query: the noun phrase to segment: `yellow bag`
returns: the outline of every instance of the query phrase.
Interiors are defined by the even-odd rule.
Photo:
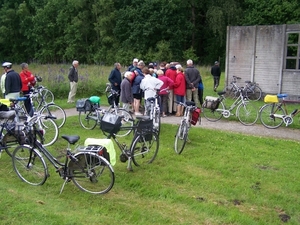
[[[266,95],[264,98],[264,102],[267,103],[278,103],[279,102],[278,99],[277,95]]]

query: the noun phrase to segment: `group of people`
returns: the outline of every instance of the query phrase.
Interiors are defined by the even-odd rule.
[[[147,110],[147,99],[156,97],[157,93],[160,97],[160,104],[162,115],[163,117],[169,115],[182,116],[184,108],[175,102],[194,101],[199,106],[203,104],[203,82],[199,70],[195,68],[191,59],[187,60],[186,70],[177,62],[166,63],[162,62],[159,66],[155,63],[150,63],[147,67],[144,62],[135,58],[131,66],[130,65],[122,78],[121,70],[120,72],[121,67],[120,63],[115,63],[114,68],[111,72],[108,79],[112,88],[120,93],[120,98],[116,99],[115,103],[118,104],[120,100],[123,108],[129,110],[131,105],[132,110],[135,115],[142,115],[140,108],[142,99],[144,99],[145,110]]]

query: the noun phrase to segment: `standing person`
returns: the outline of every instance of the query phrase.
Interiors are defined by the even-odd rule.
[[[199,103],[198,94],[198,86],[201,78],[200,73],[193,65],[193,61],[190,59],[188,60],[187,61],[187,67],[185,71],[186,87],[186,97],[187,101],[191,101],[193,99],[196,105],[200,104]]]
[[[132,72],[137,68],[138,60],[139,59],[135,58],[134,57],[132,65],[129,66],[127,70],[127,71],[131,71]]]
[[[211,75],[213,76],[214,82],[214,91],[216,92],[217,89],[219,85],[221,73],[219,65],[219,62],[217,61],[215,61],[215,65],[211,68]]]
[[[34,76],[28,69],[28,64],[26,63],[22,63],[21,66],[22,71],[20,72],[20,76],[22,84],[22,89],[23,95],[27,95],[30,93],[30,89],[36,84],[36,81]],[[33,110],[30,98],[29,98],[24,101],[24,103],[27,113],[31,116],[33,116]]]
[[[3,95],[3,98],[5,98],[5,83],[6,73],[4,73],[3,75],[2,73],[1,79],[1,83],[0,83],[2,95]]]
[[[201,108],[203,104],[203,94],[204,86],[202,80],[202,79],[201,77],[198,87],[198,96],[200,104]]]
[[[20,93],[22,86],[20,75],[12,69],[12,63],[8,62],[6,62],[2,64],[2,68],[3,66],[5,73],[6,71],[5,86],[5,98],[8,99],[12,98],[16,98],[20,97]]]
[[[145,66],[145,64],[143,61],[139,61],[136,69],[134,72],[135,74],[134,79],[132,83],[132,91],[134,99],[134,101],[133,106],[135,115],[142,115],[139,110],[141,102],[142,96],[142,92],[140,88],[140,84],[143,79],[144,79],[144,75],[142,71],[142,70]]]
[[[75,101],[75,96],[77,91],[78,81],[78,69],[77,69],[79,65],[79,61],[75,60],[74,60],[72,64],[72,68],[71,66],[69,70],[68,78],[70,82],[70,91],[68,97],[68,103],[74,103]]]
[[[186,86],[186,82],[185,77],[183,73],[183,69],[179,64],[177,67],[177,74],[176,79],[174,85],[174,92],[176,99],[176,101],[184,103],[185,102]],[[183,113],[184,107],[178,104],[177,105],[177,111],[175,116],[178,117],[183,115]]]
[[[168,100],[168,110],[169,114],[175,113],[177,109],[176,110],[175,95],[173,91],[173,89],[172,87],[169,91]],[[166,76],[172,80],[174,83],[177,75],[175,64],[171,63],[169,65],[168,63],[166,67],[167,69],[165,73],[165,77]]]
[[[120,93],[121,88],[120,87],[122,80],[122,76],[120,71],[121,67],[121,64],[117,62],[114,64],[114,68],[111,72],[108,79],[111,84],[111,88],[119,93]],[[115,99],[115,103],[118,107],[119,103],[119,100],[120,96],[118,95]]]
[[[160,107],[162,114],[163,117],[165,117],[168,111],[168,99],[169,91],[165,90],[166,91],[160,91],[159,95],[161,99],[161,103]],[[158,78],[159,80],[163,81],[163,84],[160,90],[167,89],[165,88],[172,89],[173,91],[173,87],[174,83],[173,80],[172,80],[166,76],[165,76],[163,71],[162,70],[158,70],[157,72]]]
[[[126,110],[129,111],[129,107],[132,103],[133,105],[133,96],[131,86],[131,80],[133,76],[133,72],[128,71],[124,73],[124,78],[121,83],[121,88],[120,99],[122,103],[122,107]]]

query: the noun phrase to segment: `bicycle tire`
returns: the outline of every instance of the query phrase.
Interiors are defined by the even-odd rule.
[[[188,125],[186,121],[184,119],[179,126],[178,128],[175,136],[174,149],[177,154],[181,154],[182,153],[184,148],[187,141],[188,135]]]
[[[42,107],[41,114],[48,115],[46,116],[51,116],[55,117],[54,121],[57,125],[58,128],[60,128],[65,124],[66,120],[66,114],[64,110],[59,106],[55,104],[48,104]]]
[[[154,131],[155,129],[158,135],[160,134],[161,122],[160,110],[155,110],[155,114],[153,120],[153,125]]]
[[[157,133],[155,132],[148,132],[150,133],[137,134],[133,140],[132,143],[130,150],[131,154],[132,162],[137,166],[141,166],[152,163],[155,159],[157,155],[159,147],[159,137]]]
[[[95,128],[97,124],[98,120],[97,113],[96,111],[80,111],[79,114],[79,120],[80,124],[84,129],[91,130]]]
[[[43,101],[42,100],[41,94],[43,97],[45,105],[46,104],[54,102],[54,94],[49,89],[45,88],[43,88],[40,92],[39,96],[38,94],[39,101]]]
[[[225,107],[223,103],[224,102],[220,102],[217,109],[211,109],[203,107],[202,110],[204,116],[208,121],[215,122],[219,120],[223,117],[223,114],[222,114],[225,109]]]
[[[261,123],[267,128],[274,129],[280,127],[283,123],[284,122],[283,119],[279,118],[274,116],[274,112],[276,108],[276,115],[279,115],[279,117],[285,116],[286,115],[284,109],[274,103],[270,103],[272,104],[266,104],[260,109],[259,116]]]
[[[41,131],[43,136],[42,139],[41,143],[42,143],[44,147],[49,146],[53,144],[57,141],[59,133],[59,131],[56,123],[52,119],[48,118],[47,119],[42,117],[41,119],[40,117],[41,122],[40,120],[41,127],[43,130]]]
[[[256,85],[255,86],[253,90],[252,87],[247,87],[247,90],[246,88],[245,92],[247,99],[254,101],[257,101],[261,99],[262,95],[262,91],[260,87]]]
[[[130,129],[128,128],[133,126],[134,121],[132,115],[126,110],[122,108],[118,108],[117,111],[115,108],[111,108],[109,111],[114,114],[116,114],[120,116],[122,116],[122,125],[120,131],[116,134],[114,134],[118,137],[123,137],[129,135],[132,131],[134,129]],[[125,127],[129,129],[123,129],[122,129],[122,127]]]
[[[248,101],[245,101],[245,102],[238,105],[236,112],[236,114],[239,120],[242,124],[247,126],[255,124],[258,118],[259,114],[257,109],[255,105]]]
[[[227,92],[224,94],[225,97],[234,99],[238,97],[239,92],[238,91],[235,87],[234,85],[230,84],[224,88],[223,91]]]
[[[76,162],[70,161],[68,165],[68,169],[71,176],[70,176],[74,184],[81,190],[89,193],[96,194],[102,194],[106,193],[110,191],[114,185],[115,179],[114,171],[110,163],[104,158],[94,153],[80,152],[73,155],[77,160]]]
[[[19,145],[14,151],[12,156],[13,166],[14,170],[20,179],[25,182],[31,185],[35,186],[44,184],[47,179],[48,175],[48,171],[47,166],[41,154],[35,149],[33,149],[29,146],[23,145]]]

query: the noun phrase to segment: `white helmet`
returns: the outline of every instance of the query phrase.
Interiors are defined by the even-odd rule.
[[[7,68],[11,68],[12,67],[12,63],[8,62],[4,62],[2,65],[2,67]]]

